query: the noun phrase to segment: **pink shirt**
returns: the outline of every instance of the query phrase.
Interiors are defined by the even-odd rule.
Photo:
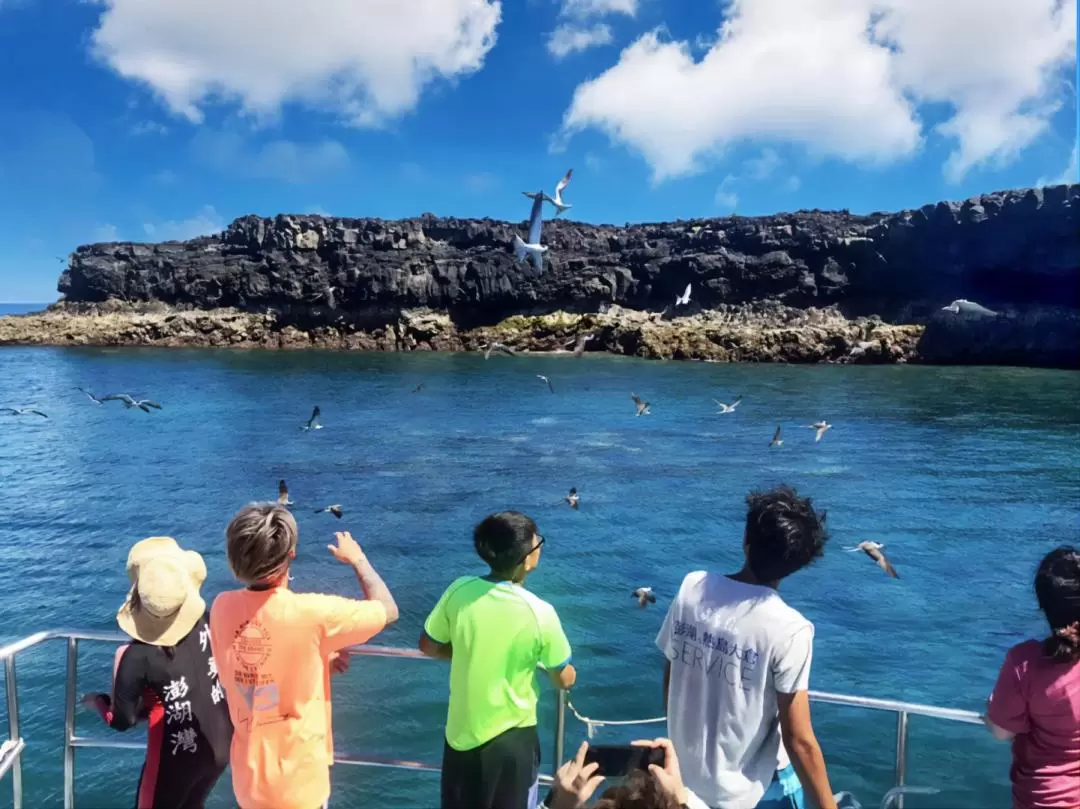
[[[1077,809],[1080,805],[1080,661],[1069,663],[1053,663],[1043,655],[1041,641],[1030,640],[1009,649],[988,706],[988,717],[993,724],[1016,735],[1012,743],[1013,760],[1010,775],[1013,786],[1013,809]]]

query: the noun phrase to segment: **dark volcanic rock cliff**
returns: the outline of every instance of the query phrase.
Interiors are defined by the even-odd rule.
[[[555,311],[594,312],[608,304],[655,312],[667,306],[689,281],[694,285],[693,301],[705,310],[769,299],[796,308],[836,306],[848,316],[877,314],[890,321],[920,320],[954,298],[969,298],[991,307],[1080,306],[1080,185],[989,194],[961,203],[940,203],[912,211],[864,216],[814,211],[755,218],[739,217],[617,227],[558,221],[545,223],[544,242],[550,246],[546,272],[538,277],[529,266],[515,263],[509,246],[518,224],[428,216],[400,221],[292,216],[239,218],[222,234],[181,243],[88,245],[77,248],[58,286],[68,302],[159,302],[182,307],[276,312],[299,323],[345,315],[359,324],[389,323],[403,309],[424,308],[445,311],[461,325],[491,324],[514,314],[538,314]]]

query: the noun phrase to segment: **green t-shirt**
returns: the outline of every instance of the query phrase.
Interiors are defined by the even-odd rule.
[[[570,662],[571,649],[554,607],[520,586],[509,582],[471,576],[458,579],[446,590],[425,622],[424,631],[435,642],[452,645],[449,705],[446,732],[447,743],[457,751],[471,750],[512,728],[535,726],[538,694],[534,675],[538,666],[549,670],[558,670]]]

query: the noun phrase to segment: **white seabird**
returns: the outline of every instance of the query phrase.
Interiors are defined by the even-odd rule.
[[[315,406],[311,416],[306,425],[302,426],[302,430],[308,431],[318,430],[324,428],[320,421],[321,411],[319,406]]]
[[[688,283],[682,295],[680,296],[676,296],[675,302],[675,306],[688,305],[690,300],[692,284]]]
[[[656,598],[651,587],[639,587],[632,592],[632,596],[637,599],[640,606],[644,608],[649,604],[656,604]]]
[[[518,262],[530,257],[539,274],[543,272],[543,257],[549,248],[540,244],[542,228],[542,212],[544,199],[543,192],[534,198],[530,218],[528,237],[528,242],[523,241],[517,233],[514,237],[514,252]]]
[[[741,401],[743,397],[741,395],[729,405],[714,399],[714,401],[720,409],[717,413],[721,414],[729,414],[734,412]]]
[[[956,314],[962,314],[980,316],[997,316],[996,312],[971,301],[964,299],[957,299],[947,306],[942,307],[942,311],[947,311]]]

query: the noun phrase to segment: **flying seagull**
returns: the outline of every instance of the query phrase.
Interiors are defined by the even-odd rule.
[[[635,404],[636,408],[636,416],[647,415],[651,414],[650,409],[650,403],[646,402],[639,398],[636,394],[632,393],[631,397]]]
[[[294,504],[290,498],[288,488],[285,480],[279,480],[278,488],[279,494],[277,501],[278,504],[286,507]]]
[[[423,391],[425,386],[423,382],[421,382],[410,392],[413,393],[418,393]]]
[[[689,305],[690,300],[692,284],[688,283],[682,295],[680,296],[676,296],[675,305],[677,307],[681,305]]]
[[[632,596],[637,599],[640,606],[644,608],[649,604],[656,604],[656,598],[651,587],[639,587],[632,592]]]
[[[720,408],[719,414],[726,414],[733,413],[744,397],[740,396],[729,405],[713,399]]]
[[[543,257],[549,248],[540,244],[542,228],[542,217],[544,197],[542,191],[534,199],[529,222],[528,243],[524,242],[517,233],[514,237],[514,252],[518,261],[522,261],[531,256],[534,265],[539,273],[543,273]]]
[[[91,401],[99,406],[103,404],[102,400],[97,397],[89,391],[81,387],[76,387],[76,389],[85,394]]]
[[[851,552],[863,551],[868,556],[875,561],[877,565],[893,578],[899,578],[898,574],[883,552],[884,544],[868,540],[860,543],[854,548],[847,548],[846,551]]]
[[[316,514],[325,513],[332,513],[337,519],[341,519],[343,516],[343,510],[341,506],[337,504],[334,504],[321,509],[314,510]]]
[[[101,399],[102,402],[111,401],[122,401],[126,409],[138,408],[147,413],[151,413],[151,408],[159,410],[163,408],[161,405],[153,401],[146,399],[136,399],[126,394],[115,394],[106,396]]]
[[[49,418],[45,413],[39,410],[31,408],[14,408],[7,407],[3,408],[0,408],[0,412],[4,412],[14,416],[36,415],[45,418]]]
[[[555,393],[554,388],[549,378],[545,375],[537,374],[536,377],[541,380],[547,384],[551,393]]]
[[[543,195],[546,200],[555,206],[556,210],[556,217],[573,206],[568,203],[564,203],[562,199],[562,193],[570,182],[572,175],[572,168],[566,174],[558,183],[555,189],[554,198]]]
[[[511,356],[516,356],[516,351],[510,347],[500,342],[493,342],[484,347],[484,356],[485,360],[489,359],[492,353],[496,352]]]
[[[580,499],[578,494],[576,488],[571,488],[565,499],[571,508],[576,510],[579,509],[579,501]]]
[[[948,311],[954,314],[967,314],[981,316],[996,316],[997,312],[965,299],[957,299],[947,306],[942,307],[942,311]]]
[[[313,409],[312,414],[306,425],[301,428],[305,431],[309,431],[318,430],[324,428],[320,421],[321,411],[319,406],[315,406]]]
[[[770,442],[769,447],[778,446],[776,447],[782,446],[783,442],[782,435],[782,427],[778,426],[775,431],[772,439]]]
[[[585,345],[595,337],[591,334],[580,334],[574,343],[573,356],[576,358],[582,356],[585,350]]]
[[[825,432],[832,428],[832,425],[823,420],[818,422],[808,426],[808,427],[816,430],[815,442],[820,442]]]

